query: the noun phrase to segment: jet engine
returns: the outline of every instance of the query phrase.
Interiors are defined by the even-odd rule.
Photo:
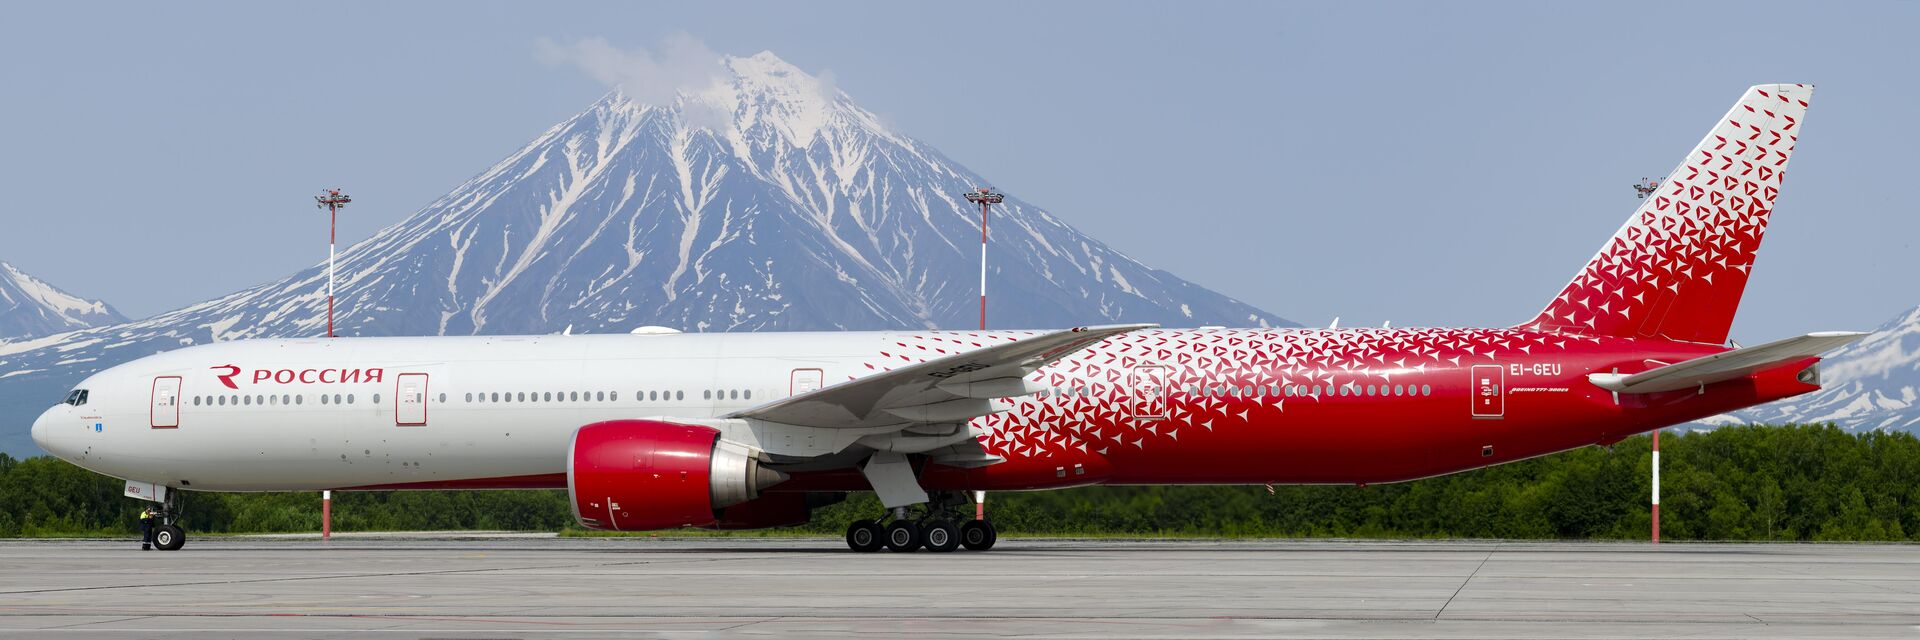
[[[757,498],[761,490],[787,480],[787,474],[761,466],[760,453],[747,446],[721,439],[718,429],[648,420],[616,420],[585,425],[576,431],[569,452],[568,489],[576,520],[585,528],[630,531],[713,524],[718,518],[716,511]]]

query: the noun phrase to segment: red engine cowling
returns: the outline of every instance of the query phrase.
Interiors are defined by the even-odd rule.
[[[741,444],[721,440],[717,429],[647,420],[618,420],[585,425],[576,431],[569,453],[568,489],[576,520],[585,528],[630,531],[715,523],[715,510],[757,498],[760,490],[785,480],[787,474],[760,466],[759,453]]]

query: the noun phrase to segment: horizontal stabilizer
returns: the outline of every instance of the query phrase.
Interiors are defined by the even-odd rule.
[[[1818,355],[1859,339],[1867,334],[1863,332],[1836,332],[1813,333],[1757,346],[1740,348],[1632,374],[1595,373],[1589,375],[1589,380],[1599,387],[1621,393],[1649,393],[1694,388],[1707,384],[1740,378],[1778,366]]]

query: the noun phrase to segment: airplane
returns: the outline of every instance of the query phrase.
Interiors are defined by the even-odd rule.
[[[983,492],[1043,490],[1094,485],[1219,484],[1378,484],[1447,474],[1594,445],[1819,389],[1819,355],[1865,334],[1825,331],[1744,348],[1727,337],[1813,90],[1806,84],[1753,86],[1534,319],[1509,328],[1166,328],[1133,323],[1049,331],[937,331],[693,334],[646,326],[630,334],[245,340],[186,347],[121,364],[88,377],[32,424],[34,442],[63,460],[126,481],[125,495],[161,503],[160,548],[177,549],[186,541],[175,498],[180,491],[565,489],[580,527],[632,532],[685,527],[737,529],[796,525],[851,492],[874,491],[884,511],[848,524],[846,542],[854,551],[991,549],[999,535],[992,522],[963,511]]]

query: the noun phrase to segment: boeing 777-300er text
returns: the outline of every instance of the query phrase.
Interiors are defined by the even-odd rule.
[[[127,495],[165,504],[161,548],[183,544],[173,497],[179,491],[278,491],[565,487],[579,524],[594,529],[633,531],[687,526],[728,529],[793,525],[852,491],[874,491],[886,510],[849,525],[846,541],[856,551],[988,549],[997,537],[991,522],[963,516],[979,491],[1041,490],[1090,485],[1385,483],[1445,474],[1597,444],[1818,389],[1817,356],[1862,334],[1817,333],[1744,348],[1727,338],[1813,89],[1806,84],[1752,86],[1538,316],[1514,328],[1160,329],[1145,325],[1096,326],[1056,331],[901,331],[814,333],[691,334],[652,328],[631,334],[251,340],[187,347],[118,365],[87,378],[33,424],[33,439],[51,453],[95,472],[126,479]]]

